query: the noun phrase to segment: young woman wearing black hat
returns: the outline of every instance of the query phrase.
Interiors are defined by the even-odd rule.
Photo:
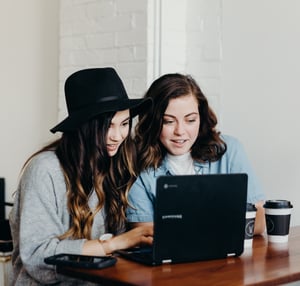
[[[52,129],[51,132],[62,132],[61,138],[43,148],[31,156],[25,164],[15,198],[14,206],[10,216],[10,221],[14,246],[12,258],[13,268],[13,285],[34,285],[58,283],[68,284],[65,277],[61,277],[55,272],[55,268],[44,263],[44,258],[61,253],[67,253],[91,255],[105,255],[121,249],[143,244],[152,244],[152,228],[142,227],[125,232],[126,228],[125,210],[128,205],[127,196],[128,191],[136,177],[135,152],[130,133],[133,117],[141,112],[151,104],[151,100],[129,99],[121,80],[113,68],[99,68],[82,70],[73,74],[66,80],[65,89],[68,117]],[[107,232],[113,235],[107,240],[102,240],[103,235],[107,237]]]

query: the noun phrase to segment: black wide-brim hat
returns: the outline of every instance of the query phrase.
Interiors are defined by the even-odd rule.
[[[63,132],[75,130],[81,125],[96,116],[103,113],[110,112],[115,112],[130,109],[130,115],[133,117],[146,110],[152,103],[151,99],[129,99],[127,93],[121,80],[116,71],[110,67],[104,68],[94,68],[81,70],[74,73],[68,77],[65,83],[65,96],[68,113],[68,117],[50,130],[53,134],[58,131]]]

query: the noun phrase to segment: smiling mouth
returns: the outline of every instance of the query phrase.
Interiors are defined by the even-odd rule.
[[[107,148],[109,151],[113,151],[117,149],[118,148],[118,144],[107,144]]]
[[[178,144],[182,144],[186,142],[188,140],[182,139],[180,140],[171,140],[172,142]]]

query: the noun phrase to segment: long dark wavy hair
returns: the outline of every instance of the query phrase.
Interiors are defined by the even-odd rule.
[[[221,139],[220,134],[216,129],[217,121],[217,117],[209,105],[207,99],[194,79],[189,75],[184,75],[176,73],[164,75],[154,81],[144,96],[144,98],[152,98],[153,102],[153,106],[152,110],[139,116],[139,121],[135,128],[135,139],[138,150],[139,166],[139,172],[150,167],[157,168],[161,165],[163,159],[167,151],[161,143],[159,139],[163,124],[163,116],[171,99],[191,95],[191,94],[197,99],[200,117],[200,126],[198,136],[191,150],[191,155],[194,160],[201,162],[211,162],[216,161],[221,158],[226,151],[226,143]]]
[[[76,131],[63,132],[61,138],[44,147],[29,158],[27,162],[34,156],[42,152],[51,150],[55,152],[59,160],[64,176],[67,188],[68,208],[71,219],[71,224],[69,230],[60,236],[60,239],[69,238],[84,238],[91,239],[91,230],[94,217],[99,210],[105,206],[106,216],[106,225],[107,231],[115,234],[125,229],[126,221],[125,210],[128,205],[127,196],[130,187],[133,183],[136,177],[136,153],[132,137],[130,133],[132,125],[132,120],[130,120],[129,134],[120,147],[116,155],[109,157],[106,147],[106,138],[111,121],[115,113],[106,113],[100,115],[79,127]],[[95,190],[98,200],[97,208],[94,211],[89,208],[88,201],[92,190]]]

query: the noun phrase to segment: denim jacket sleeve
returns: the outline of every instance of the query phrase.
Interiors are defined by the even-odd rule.
[[[127,216],[128,222],[153,222],[154,209],[153,209],[155,198],[156,179],[155,172],[151,169],[146,171],[142,172],[133,185],[130,190],[128,199],[129,199],[130,206],[127,210]]]
[[[248,176],[248,190],[247,201],[251,203],[256,203],[257,201],[264,200],[265,196],[260,182],[254,171],[254,170],[246,153],[243,146],[239,140],[233,137],[229,136],[223,136],[224,139],[227,145],[227,150],[220,160],[214,163],[213,164],[211,172],[228,173],[246,173]]]

